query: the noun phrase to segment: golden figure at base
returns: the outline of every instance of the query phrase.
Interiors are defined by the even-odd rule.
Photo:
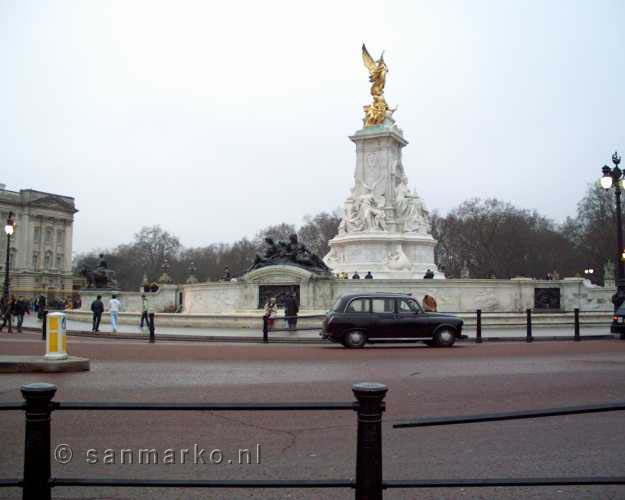
[[[382,124],[386,118],[386,114],[389,108],[383,96],[385,83],[385,79],[388,69],[383,59],[383,53],[376,63],[367,50],[364,44],[362,46],[362,55],[364,63],[370,74],[370,82],[372,82],[371,93],[373,97],[373,104],[364,107],[365,115],[365,127]]]

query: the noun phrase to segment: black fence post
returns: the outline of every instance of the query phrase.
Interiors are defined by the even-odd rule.
[[[383,496],[382,475],[382,414],[385,408],[383,401],[388,389],[385,385],[377,383],[361,383],[353,385],[352,390],[358,402],[356,410],[358,417],[355,500],[382,500]]]
[[[42,340],[46,341],[47,335],[47,316],[48,312],[45,308],[42,312]]]
[[[149,342],[154,344],[155,340],[155,313],[149,313],[148,316],[149,338]]]
[[[263,336],[263,343],[268,343],[268,318],[267,316],[263,316],[263,332],[262,330]]]
[[[527,332],[526,341],[529,343],[533,341],[532,332],[532,312],[530,308],[529,307],[526,311],[527,317]]]
[[[476,329],[476,343],[482,343],[482,332],[481,315],[482,311],[481,309],[477,309],[476,314],[477,314]]]
[[[580,309],[575,307],[574,312],[574,339],[575,341],[579,341],[581,340],[580,333],[580,328],[579,315]]]
[[[23,486],[23,500],[51,500],[51,465],[50,460],[51,450],[50,425],[53,406],[51,401],[57,389],[55,385],[44,383],[34,383],[21,386],[21,391],[25,401],[25,444]]]

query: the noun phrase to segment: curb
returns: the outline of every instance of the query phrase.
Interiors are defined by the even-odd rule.
[[[47,360],[40,356],[0,356],[0,373],[34,373],[38,372],[51,373],[90,371],[90,360],[86,358],[70,356],[66,359],[62,360]]]

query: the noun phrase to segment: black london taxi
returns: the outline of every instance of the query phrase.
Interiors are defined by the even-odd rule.
[[[613,315],[613,319],[610,330],[611,333],[625,335],[625,304],[622,304]]]
[[[428,345],[439,347],[451,347],[462,334],[463,320],[455,315],[431,312],[425,312],[415,298],[408,294],[386,293],[361,294],[347,294],[339,297],[324,319],[321,337],[350,348],[364,347],[366,343],[387,342],[424,342]]]

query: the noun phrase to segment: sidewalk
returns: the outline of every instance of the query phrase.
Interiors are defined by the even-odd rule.
[[[202,328],[180,327],[159,327],[156,322],[155,335],[191,336],[206,337],[234,337],[254,339],[262,339],[262,324],[259,323],[259,329],[239,328]],[[270,338],[292,339],[312,339],[321,340],[319,334],[320,330],[311,330],[288,332],[269,332]],[[67,320],[67,332],[91,332],[92,328],[92,323],[69,320]],[[118,332],[123,334],[142,335],[149,336],[149,332],[146,326],[142,329],[138,325],[121,324]],[[41,329],[41,322],[32,315],[25,317],[24,325],[26,327]],[[100,332],[105,333],[112,334],[111,324],[100,324]]]

